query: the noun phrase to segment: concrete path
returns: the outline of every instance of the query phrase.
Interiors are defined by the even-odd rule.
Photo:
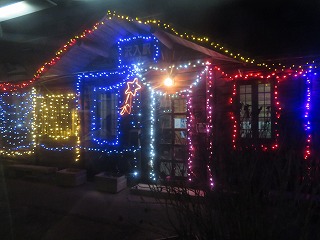
[[[37,239],[50,240],[80,240],[99,239],[124,240],[137,239],[141,240],[148,239],[156,239],[165,238],[175,234],[167,219],[165,207],[152,198],[133,195],[126,189],[116,194],[111,194],[100,192],[96,190],[93,182],[87,182],[86,184],[73,188],[68,188],[60,187],[52,183],[44,183],[30,180],[5,178],[0,172],[0,239],[29,240]]]

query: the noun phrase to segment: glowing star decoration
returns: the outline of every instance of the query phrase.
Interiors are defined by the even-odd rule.
[[[133,81],[129,82],[127,82],[127,88],[125,92],[126,96],[126,99],[123,105],[120,109],[121,109],[120,115],[129,114],[131,113],[132,104],[132,100],[135,95],[136,97],[137,91],[141,89],[141,85],[138,82],[138,78],[135,78]]]

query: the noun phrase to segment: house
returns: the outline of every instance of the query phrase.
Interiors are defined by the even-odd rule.
[[[92,28],[73,38],[57,51],[56,56],[42,66],[35,74],[34,78],[25,82],[1,83],[1,151],[4,157],[12,157],[42,165],[61,167],[78,166],[86,168],[91,175],[100,171],[121,172],[144,181],[183,179],[204,184],[212,187],[218,181],[225,159],[240,152],[254,151],[265,152],[286,152],[290,149],[307,161],[317,163],[319,139],[315,134],[319,128],[318,113],[314,107],[319,101],[316,92],[318,88],[317,63],[313,60],[309,63],[302,61],[301,65],[294,60],[286,66],[282,63],[257,63],[253,60],[231,52],[205,38],[179,32],[169,25],[153,20],[143,21],[110,12]]]

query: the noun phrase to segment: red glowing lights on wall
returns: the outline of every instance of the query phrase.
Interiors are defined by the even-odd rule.
[[[138,78],[135,78],[133,81],[129,82],[127,82],[127,88],[125,92],[126,96],[126,98],[124,102],[122,107],[120,108],[121,110],[120,115],[129,114],[131,113],[132,105],[132,101],[134,96],[136,96],[137,92],[137,91],[141,89],[141,85],[138,82]]]

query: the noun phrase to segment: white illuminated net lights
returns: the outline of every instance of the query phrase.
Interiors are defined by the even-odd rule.
[[[35,136],[32,128],[33,124],[33,106],[34,90],[24,93],[4,93],[0,95],[0,127],[1,135],[0,144],[1,148],[0,153],[7,157],[14,156],[19,156],[27,154],[32,154],[34,151],[35,142],[34,144]]]

